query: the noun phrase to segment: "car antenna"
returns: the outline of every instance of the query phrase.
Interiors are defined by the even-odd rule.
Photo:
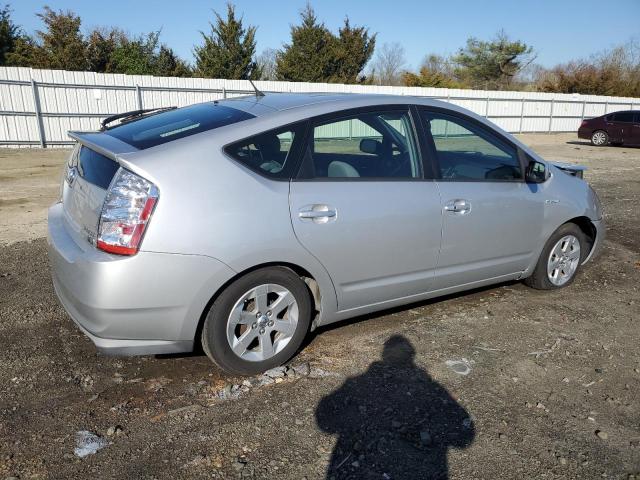
[[[250,71],[247,79],[250,83],[254,90],[255,94],[257,98],[266,96],[265,95],[265,94],[257,88],[250,77],[252,72],[251,73]]]

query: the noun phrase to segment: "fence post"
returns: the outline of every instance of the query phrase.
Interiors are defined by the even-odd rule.
[[[40,145],[42,148],[46,148],[46,144],[41,108],[37,86],[36,82],[32,77],[31,82],[31,86],[33,98],[35,115],[37,124]]]
[[[227,94],[226,87],[223,87],[222,89],[223,99],[226,99],[227,98]]]
[[[142,97],[141,88],[137,83],[135,86],[136,90],[137,100],[138,109],[142,110],[143,108],[143,102]]]
[[[606,115],[608,112],[608,102],[609,104],[608,98],[605,102],[605,109],[604,114]]]
[[[523,131],[523,122],[525,103],[526,99],[523,97],[522,99],[521,106],[519,132],[520,133],[524,132]]]
[[[552,98],[551,103],[550,119],[549,122],[548,133],[551,133],[552,129],[552,125],[553,119],[554,109],[555,99],[553,99]]]
[[[582,105],[582,109],[581,120],[583,120],[585,119],[586,101],[587,100],[584,100]]]
[[[488,118],[489,108],[490,99],[488,95],[486,98],[485,111],[485,118]]]

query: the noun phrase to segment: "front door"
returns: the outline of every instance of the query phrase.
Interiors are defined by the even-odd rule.
[[[338,296],[338,309],[347,310],[420,294],[431,288],[440,245],[441,225],[440,197],[435,182],[424,180],[411,116],[407,108],[382,108],[363,110],[321,119],[311,125],[301,178],[292,181],[290,193],[291,218],[295,233],[301,244],[323,264],[333,280]]]
[[[425,109],[422,114],[429,145],[434,152],[443,211],[443,226],[441,252],[434,285],[438,289],[460,286],[516,273],[526,268],[540,243],[545,203],[537,185],[525,184],[517,147],[496,132],[469,118]]]

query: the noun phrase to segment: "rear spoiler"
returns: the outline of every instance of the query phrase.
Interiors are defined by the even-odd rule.
[[[588,168],[584,166],[564,162],[550,161],[548,163],[553,165],[569,175],[578,177],[583,179],[584,173]]]
[[[107,157],[117,161],[117,155],[128,153],[137,152],[138,149],[108,134],[97,132],[89,132],[69,131],[68,136],[85,146]]]

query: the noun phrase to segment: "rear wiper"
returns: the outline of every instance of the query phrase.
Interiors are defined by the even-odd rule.
[[[146,109],[140,109],[113,115],[106,118],[101,122],[101,131],[105,130],[113,127],[108,127],[108,124],[113,122],[117,120],[121,120],[119,124],[127,123],[148,116],[170,110],[176,109],[176,106],[172,106],[170,107],[166,107]]]

